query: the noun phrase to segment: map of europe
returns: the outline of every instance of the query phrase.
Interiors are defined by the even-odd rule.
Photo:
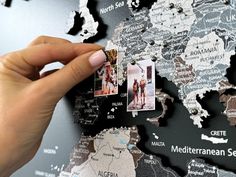
[[[128,6],[130,10],[131,16],[125,19],[115,26],[112,37],[107,42],[106,49],[114,48],[118,50],[118,82],[121,87],[126,83],[127,78],[127,65],[130,63],[136,63],[140,61],[150,61],[155,62],[155,68],[158,75],[174,83],[178,89],[178,96],[188,111],[193,124],[202,129],[204,120],[211,115],[202,106],[198,100],[204,98],[205,94],[212,91],[217,91],[220,95],[219,100],[224,104],[225,109],[224,113],[227,117],[230,125],[235,126],[236,122],[235,96],[228,93],[227,90],[234,89],[234,85],[230,83],[227,77],[227,71],[231,66],[231,56],[235,55],[235,24],[236,14],[234,1],[208,0],[172,0],[168,1],[164,0],[160,0],[152,2],[150,7],[139,8],[143,1],[138,1],[128,0],[127,2],[123,1],[116,2],[114,5],[108,6],[100,10],[101,14],[106,13],[122,6]],[[154,155],[148,155],[138,149],[136,145],[140,140],[136,126],[131,128],[105,129],[94,137],[82,136],[79,143],[72,152],[70,162],[66,169],[60,173],[60,177],[83,176],[119,177],[127,176],[131,177],[138,176],[142,177],[149,176],[179,176],[175,171],[167,167],[163,166],[161,159]],[[85,93],[80,93],[76,100],[76,104],[74,114],[79,123],[93,125],[102,111],[98,108],[108,99],[103,97],[93,97],[93,91]],[[231,176],[236,176],[234,173],[222,170],[215,166],[208,165],[203,159],[190,159],[186,166],[187,176],[214,176],[218,177]],[[168,110],[167,100],[173,101],[172,97],[160,89],[156,89],[156,100],[161,103],[163,113],[158,116],[146,117],[146,121],[150,122],[158,127]],[[90,23],[85,23],[80,34],[82,41],[88,39],[96,34],[98,25],[91,15],[88,18]],[[181,148],[172,146],[172,150],[180,153],[188,148],[187,152],[200,155],[205,155],[209,153],[220,155],[225,155],[225,151],[216,150],[192,149],[188,147]],[[202,140],[210,141],[214,144],[223,143],[228,143],[227,139],[210,137],[202,134]],[[124,107],[126,103],[120,102],[112,103],[112,108],[107,114],[108,120],[119,107]],[[79,10],[82,17],[86,19],[84,12],[88,11],[87,2],[83,1],[80,6]],[[86,28],[95,33],[83,35]],[[135,117],[140,113],[134,110],[131,115]],[[126,93],[121,93],[119,97],[127,97]],[[228,156],[232,149],[228,149]]]
[[[133,61],[148,60],[153,60],[156,64],[156,70],[160,76],[166,78],[177,86],[179,90],[179,98],[187,109],[193,122],[198,128],[202,128],[202,124],[209,115],[208,111],[204,109],[196,98],[203,98],[205,93],[212,91],[216,91],[221,95],[220,100],[226,107],[224,113],[228,118],[230,125],[236,125],[235,117],[236,113],[233,107],[234,99],[233,95],[224,94],[226,90],[236,87],[230,83],[226,77],[227,71],[230,68],[231,56],[235,54],[235,21],[236,15],[234,0],[228,4],[223,1],[193,1],[163,1],[153,2],[150,9],[144,8],[139,11],[135,10],[139,5],[138,1],[128,1],[127,4],[130,8],[132,14],[131,18],[125,20],[118,24],[111,39],[107,43],[107,48],[117,48],[119,52],[118,57],[118,79],[119,85],[122,85],[126,79],[126,74],[127,64]],[[87,15],[89,12],[86,5],[86,1],[82,1],[80,8],[80,12],[88,22],[83,25],[83,28],[88,30],[82,30],[83,36],[81,40],[85,40],[97,33],[98,23],[93,20],[91,15]],[[158,118],[147,120],[158,125]],[[156,91],[157,99],[162,96],[161,90]],[[109,11],[115,7],[111,6],[102,11]],[[163,104],[163,110],[166,111],[167,107]],[[83,33],[89,30],[93,33]],[[124,0],[121,5],[124,5]]]

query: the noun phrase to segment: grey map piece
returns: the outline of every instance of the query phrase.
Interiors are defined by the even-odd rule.
[[[196,71],[196,76],[200,78],[201,79],[197,79],[196,82],[183,86],[183,89],[179,89],[185,93],[180,93],[180,95],[186,95],[200,88],[197,88],[197,86],[201,86],[201,88],[216,88],[217,83],[218,85],[219,78],[225,78],[225,81],[227,81],[227,79],[228,78],[224,77],[226,73],[226,69],[229,67],[226,65],[218,64],[220,65],[215,65],[217,66],[211,69],[206,69],[203,71],[200,70]]]
[[[158,157],[148,155],[144,155],[139,161],[138,163],[138,167],[136,169],[136,177],[179,177],[179,175],[177,173],[172,170],[168,168],[164,167],[163,166],[161,163],[161,159],[157,158]]]
[[[226,171],[219,169],[218,172],[219,177],[235,177],[236,175],[236,174],[235,174],[231,172]]]
[[[220,29],[224,29],[229,32],[231,32],[228,34],[233,33],[235,33],[236,31],[236,12],[235,8],[229,7],[231,8],[226,9],[228,10],[223,11],[220,17],[221,17],[220,20],[221,23],[219,23],[219,27]]]
[[[207,164],[204,160],[200,159],[192,159],[188,164],[188,174],[184,177],[193,177],[191,176],[198,177],[231,177],[236,177],[236,174],[218,169],[216,166],[214,166]]]
[[[220,12],[213,12],[206,14],[198,10],[195,9],[193,10],[196,15],[197,19],[193,25],[191,29],[190,35],[188,36],[193,36],[202,38],[203,37],[208,34],[217,26],[218,26],[219,22],[219,18]]]
[[[174,62],[174,58],[170,60],[166,60],[163,57],[161,52],[163,48],[163,41],[165,41],[173,35],[168,31],[163,31],[157,28],[148,28],[142,35],[142,39],[147,43],[152,40],[156,42],[155,43],[153,46],[149,45],[148,45],[146,49],[145,49],[149,55],[156,57],[157,59],[156,65],[156,69],[158,72],[162,77],[166,77],[168,80],[172,80],[174,77],[174,75],[170,75],[169,73],[173,72],[175,69]],[[153,56],[152,55],[153,53]]]
[[[216,29],[226,30],[227,32],[231,33],[235,32],[236,26],[236,12],[235,8],[229,5],[226,5],[220,1],[212,1],[216,3],[211,3],[210,5],[206,5],[194,8],[193,11],[195,14],[197,19],[193,25],[192,26],[191,31],[189,36],[193,36],[200,37],[200,38],[208,34]]]
[[[125,55],[128,56],[133,56],[133,55],[141,53],[146,47],[149,44],[143,40],[141,35],[142,31],[149,27],[150,23],[150,19],[148,17],[148,13],[149,13],[148,9],[144,9],[140,11],[135,13],[134,13],[133,17],[127,18],[126,21],[124,21],[123,31],[121,33],[121,43],[120,41],[121,47],[126,48],[126,50]]]
[[[142,37],[142,39],[148,43],[148,42],[152,40],[157,41],[163,41],[171,37],[172,35],[173,34],[168,31],[165,31],[161,30],[158,28],[153,27],[148,29],[147,29],[143,32]],[[154,47],[159,47],[157,46],[156,45],[160,45],[163,43],[159,43],[155,45],[156,46]],[[157,35],[158,34],[160,35]]]
[[[0,4],[4,6],[6,5],[7,1],[8,0],[0,0]]]
[[[212,4],[210,3],[218,2],[218,0],[194,0],[193,3],[193,7],[203,6],[207,4]]]
[[[185,49],[189,39],[188,35],[188,31],[182,31],[184,32],[180,32],[176,35],[171,36],[171,37],[166,40],[165,41],[165,45],[162,50],[162,54],[163,58],[167,60],[171,60],[175,59],[175,58],[183,53]]]
[[[161,77],[164,77],[171,81],[173,80],[174,76],[173,74],[171,75],[170,73],[174,73],[172,72],[176,69],[175,68],[173,61],[164,61],[166,62],[161,62],[156,64],[156,69]]]
[[[236,37],[235,34],[230,31],[226,31],[225,29],[220,30],[222,29],[216,29],[215,31],[216,35],[218,35],[224,42],[225,46],[225,50],[227,51],[234,50],[235,46],[236,46],[235,42],[236,38],[235,40]]]
[[[195,159],[191,161],[188,165],[188,175],[187,173],[186,177],[191,177],[193,176],[198,177],[202,176],[207,177],[218,177],[217,172],[217,171],[216,167],[210,166],[207,164],[202,160],[198,159]]]

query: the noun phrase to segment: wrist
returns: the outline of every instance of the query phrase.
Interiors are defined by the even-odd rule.
[[[7,135],[7,133],[4,135],[3,136],[1,132],[0,139],[0,176],[3,177],[9,177],[13,172],[13,166],[15,165],[11,164],[12,155],[11,150],[12,147],[7,139],[10,138]],[[4,129],[0,129],[2,130]],[[1,131],[3,132],[5,131]]]
[[[4,148],[4,144],[3,147],[1,144],[0,152],[1,156],[0,161],[0,176],[3,177],[8,177],[12,174],[11,172],[11,168],[12,168],[9,162],[10,159],[7,159],[7,152],[5,152],[5,149],[3,152],[2,147]]]

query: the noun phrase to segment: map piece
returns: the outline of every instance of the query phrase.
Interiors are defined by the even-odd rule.
[[[140,0],[127,0],[127,4],[129,8],[133,8],[134,9],[139,7],[140,5]]]
[[[128,7],[132,9],[132,11],[138,11],[145,7],[149,9],[150,9],[152,5],[157,1],[155,0],[144,1],[142,0],[127,0],[127,3]]]
[[[192,65],[187,65],[185,61],[180,57],[176,57],[176,59],[174,61],[176,70],[175,68],[175,76],[174,81],[178,86],[182,85],[186,85],[194,81],[195,79],[195,75],[197,75],[193,72],[193,68]]]
[[[88,0],[82,0],[84,1],[80,1],[79,4],[78,10],[73,11],[71,12],[66,26],[67,26],[66,31],[68,34],[72,34],[69,32],[71,31],[73,32],[72,35],[75,35],[79,31],[78,29],[82,28],[81,33],[80,31],[79,34],[79,41],[82,42],[94,36],[98,33],[98,29],[99,23],[94,20],[93,16],[87,6],[88,4]],[[81,24],[81,21],[78,21],[78,14],[80,17],[79,19],[83,19],[83,24]],[[82,27],[80,26],[82,25]]]
[[[236,105],[235,107],[236,103],[236,96],[234,95],[230,95],[222,94],[220,97],[220,101],[223,103],[226,108],[224,112],[224,113],[227,117],[228,121],[229,121],[231,126],[236,126]]]
[[[160,119],[164,118],[168,110],[168,106],[166,104],[168,99],[169,100],[172,102],[174,101],[174,98],[173,98],[167,94],[161,91],[161,89],[156,89],[156,96],[155,96],[158,102],[160,102],[162,106],[162,111],[161,115],[157,116],[159,117],[151,118],[146,118],[148,119],[146,120],[150,122],[158,127],[160,124]]]
[[[189,41],[185,50],[185,51],[181,56],[186,63],[194,68],[195,73],[195,77],[194,81],[190,83],[180,87],[179,93],[180,97],[183,101],[184,106],[188,109],[191,114],[190,117],[194,122],[194,125],[197,125],[200,129],[202,126],[202,117],[207,117],[208,113],[206,110],[202,109],[201,105],[197,102],[197,97],[198,95],[201,99],[207,91],[220,91],[222,88],[220,84],[223,81],[227,81],[227,78],[225,76],[226,70],[230,65],[230,59],[231,55],[234,55],[235,51],[226,52],[224,49],[224,41],[217,36],[214,32],[213,32],[202,38],[192,37]]]
[[[74,165],[81,165],[84,161],[88,160],[90,153],[95,153],[94,144],[94,139],[91,137],[87,137],[83,135],[82,135],[80,139],[80,140],[79,144],[75,147],[74,146],[73,154],[72,152],[70,162],[69,164],[65,170],[66,172],[70,172],[72,169]]]
[[[193,5],[192,6],[196,8],[196,7],[200,6],[209,5],[215,2],[218,2],[218,0],[193,0]]]
[[[175,35],[172,35],[172,36],[165,40],[165,45],[162,50],[162,55],[164,59],[168,60],[172,60],[176,58],[176,57],[181,55],[185,50],[187,42],[188,44],[189,39],[188,35],[188,31],[181,31],[183,32],[179,32]]]
[[[139,139],[138,131],[136,127],[126,128],[113,129],[105,130],[100,133],[91,139],[91,137],[87,137],[89,141],[87,143],[85,135],[84,137],[83,135],[78,146],[76,146],[71,156],[70,164],[65,170],[60,173],[60,177],[71,177],[75,176],[80,177],[95,177],[99,176],[104,177],[143,177],[148,176],[152,177],[160,176],[165,177],[163,176],[179,177],[174,171],[168,168],[163,167],[160,159],[154,156],[144,154],[143,152],[138,149],[136,145],[140,138]],[[73,159],[78,159],[78,151],[86,154],[82,164],[80,159],[80,161],[76,161]],[[84,142],[89,145],[88,151],[84,151],[84,146],[80,146]],[[94,143],[92,149],[92,145],[88,143],[89,142]],[[87,159],[87,154],[89,155]]]
[[[140,140],[140,137],[138,133],[137,128],[131,128],[130,131],[130,140],[127,147],[129,151],[133,157],[134,162],[135,166],[135,168],[138,168],[138,163],[143,156],[145,154],[142,151],[137,148],[137,144]]]
[[[228,139],[220,138],[213,137],[209,137],[206,135],[202,134],[201,137],[202,140],[204,140],[212,142],[214,144],[224,144],[228,142]]]
[[[236,37],[234,33],[228,30],[228,31],[224,29],[220,30],[222,29],[216,29],[215,31],[216,35],[217,35],[223,40],[225,45],[224,46],[225,50],[227,51],[234,50],[235,46],[235,39]]]
[[[201,176],[208,177],[236,177],[236,174],[219,169],[217,167],[209,165],[203,160],[199,159],[193,159],[195,160],[190,160],[192,161],[188,163],[188,175],[187,173],[186,177],[193,177],[191,176],[198,177],[203,177]]]
[[[192,37],[188,42],[184,54],[181,55],[184,59],[186,62],[186,64],[192,65],[195,70],[202,70],[214,68],[215,66],[220,64],[223,65],[229,66],[230,64],[230,58],[234,53],[234,51],[228,52],[225,51],[224,45],[224,41],[217,36],[214,32],[213,32],[209,34],[203,37],[204,38]]]
[[[0,0],[0,4],[4,6],[7,4],[7,0]]]
[[[139,164],[137,168],[136,169],[136,177],[171,177],[179,177],[179,175],[175,172],[169,168],[164,167],[162,164],[160,159],[156,157],[151,155],[146,155],[146,154],[139,160]]]
[[[190,31],[192,25],[196,18],[192,7],[193,0],[187,0],[189,1],[181,0],[173,0],[172,3],[173,3],[175,8],[169,8],[169,3],[171,2],[164,0],[162,0],[155,3],[154,4],[151,9],[149,15],[151,19],[151,23],[153,24],[153,27],[158,28],[164,31],[168,31],[172,33],[172,34],[176,34],[183,31]],[[179,7],[180,8],[181,8],[183,12],[182,13],[178,12]]]
[[[195,6],[193,3],[194,9],[195,10],[193,10],[196,15],[197,19],[193,25],[192,26],[190,36],[201,37],[203,37],[213,31],[217,30],[226,31],[222,37],[227,39],[229,35],[233,35],[234,37],[235,31],[235,21],[236,21],[235,17],[235,13],[236,13],[235,9],[232,3],[232,5],[226,5],[221,1],[212,0],[212,1],[208,0],[198,4],[201,6]],[[235,45],[232,41],[231,45]],[[232,46],[231,48],[230,46],[230,50],[233,50]]]
[[[84,18],[81,18],[79,13],[77,11],[74,11],[70,12],[69,18],[67,22],[66,29],[67,27],[66,32],[68,34],[74,35],[78,34],[78,32],[82,29],[80,29],[84,22]]]
[[[75,105],[74,109],[73,114],[75,118],[75,122],[80,122],[78,123],[84,124],[93,125],[94,123],[97,119],[100,113],[100,107],[106,98],[100,98],[94,97],[94,92],[92,91],[88,91],[87,93],[83,93],[79,94],[76,96]]]
[[[81,38],[82,36],[83,41],[90,38],[91,37],[95,36],[96,35],[98,31],[97,30],[99,24],[97,23],[99,22],[95,22],[93,16],[91,15],[89,10],[87,6],[88,2],[88,0],[82,0],[84,1],[80,1],[79,10],[80,10],[79,13],[80,13],[82,18],[84,18],[85,21],[83,26],[82,27],[82,32],[80,34]]]
[[[149,44],[144,41],[143,40],[141,34],[142,34],[142,30],[145,30],[150,24],[151,26],[150,20],[148,17],[148,13],[149,13],[148,9],[145,8],[141,10],[140,11],[133,14],[133,17],[127,18],[123,23],[120,39],[120,44],[122,48],[125,48],[125,55],[130,57],[136,54],[140,54],[146,47]]]

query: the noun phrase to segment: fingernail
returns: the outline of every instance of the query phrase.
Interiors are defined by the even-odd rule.
[[[89,61],[89,62],[93,68],[97,68],[101,66],[106,61],[107,57],[104,52],[103,50],[100,50],[96,52],[90,56]]]

